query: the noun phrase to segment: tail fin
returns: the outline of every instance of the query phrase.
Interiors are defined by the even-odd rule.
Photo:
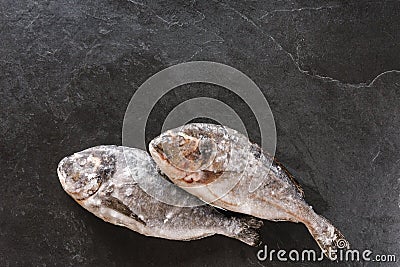
[[[261,243],[261,239],[259,231],[262,226],[263,226],[263,222],[260,220],[253,217],[247,216],[240,218],[233,218],[238,221],[239,225],[238,230],[239,228],[239,232],[235,232],[231,237],[235,238],[251,246],[259,246]]]
[[[315,213],[313,217],[314,219],[305,224],[311,234],[319,246],[327,257],[332,260],[336,260],[337,251],[341,249],[349,249],[349,242],[345,238],[343,234],[336,228],[325,218]]]

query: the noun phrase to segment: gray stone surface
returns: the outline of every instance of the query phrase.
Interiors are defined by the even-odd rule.
[[[1,107],[0,126],[0,166],[2,171],[0,191],[0,265],[121,266],[143,265],[246,266],[289,266],[332,265],[327,261],[317,264],[305,263],[257,262],[256,250],[231,239],[217,236],[187,243],[145,237],[131,231],[105,223],[84,210],[64,193],[58,181],[56,167],[60,159],[76,151],[99,144],[121,144],[121,129],[125,109],[134,92],[148,77],[168,66],[192,60],[210,60],[230,65],[244,72],[257,83],[268,100],[275,117],[278,137],[277,156],[295,175],[305,187],[306,199],[317,211],[330,219],[347,237],[354,248],[372,250],[376,253],[400,255],[399,177],[400,170],[400,1],[379,1],[373,2],[341,1],[174,1],[4,1],[0,2],[0,103]],[[256,126],[245,104],[219,87],[197,84],[178,88],[163,98],[154,109],[147,128],[148,140],[158,134],[166,112],[182,100],[201,95],[223,99],[246,119],[250,137],[259,140]],[[266,222],[263,228],[263,241],[271,249],[318,248],[303,225]],[[361,263],[340,263],[344,266],[361,266]],[[364,263],[375,267],[378,263]],[[389,263],[381,266],[397,266]]]

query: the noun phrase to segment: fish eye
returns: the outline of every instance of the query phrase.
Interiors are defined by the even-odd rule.
[[[199,143],[199,149],[200,153],[202,156],[202,169],[206,169],[207,168],[213,163],[217,153],[217,146],[214,141],[208,138],[202,138]]]
[[[217,147],[215,143],[211,140],[203,137],[203,138],[200,139],[199,146],[200,151],[204,154],[210,154],[216,151]]]
[[[179,147],[181,147],[185,145],[186,144],[186,140],[181,136],[179,136],[178,139],[178,143]]]

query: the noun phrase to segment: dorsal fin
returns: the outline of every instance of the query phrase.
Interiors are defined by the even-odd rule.
[[[281,164],[274,156],[274,163],[281,168],[281,170],[285,172],[285,173],[289,178],[291,181],[295,186],[297,190],[303,198],[305,197],[304,192],[300,184],[294,177],[286,168],[283,164]]]
[[[274,164],[278,166],[288,177],[295,186],[299,194],[304,198],[304,192],[300,184],[294,177],[277,159],[267,152],[262,150],[260,146],[259,145],[255,143],[251,143],[250,150],[250,151],[256,159],[261,159],[262,161],[264,156],[267,163],[270,164],[272,158],[272,164]]]

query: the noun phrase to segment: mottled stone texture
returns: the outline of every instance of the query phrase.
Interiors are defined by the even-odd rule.
[[[317,265],[330,266],[329,262],[318,264],[303,263],[257,262],[255,249],[223,237],[214,237],[188,243],[149,238],[103,222],[81,208],[63,192],[57,178],[56,168],[60,158],[91,146],[103,144],[121,144],[121,129],[125,109],[133,93],[151,75],[168,66],[192,60],[209,60],[228,64],[244,72],[257,83],[268,100],[276,120],[278,137],[277,156],[295,175],[305,188],[306,199],[321,214],[335,219],[331,222],[341,229],[355,248],[372,250],[376,253],[400,254],[399,178],[400,172],[400,72],[400,14],[400,3],[396,1],[363,2],[359,1],[179,1],[16,1],[2,0],[0,4],[0,137],[0,166],[2,171],[0,193],[0,264],[13,266],[31,263],[35,265],[99,265],[116,266],[131,265],[258,266],[304,266]],[[180,101],[200,94],[224,100],[246,119],[250,137],[256,140],[260,138],[248,107],[241,101],[220,88],[196,84],[178,88],[160,100],[148,122],[148,140],[158,135],[165,113]],[[299,224],[266,222],[263,229],[263,239],[270,249],[318,248],[303,226]],[[361,265],[342,262],[342,266]]]

